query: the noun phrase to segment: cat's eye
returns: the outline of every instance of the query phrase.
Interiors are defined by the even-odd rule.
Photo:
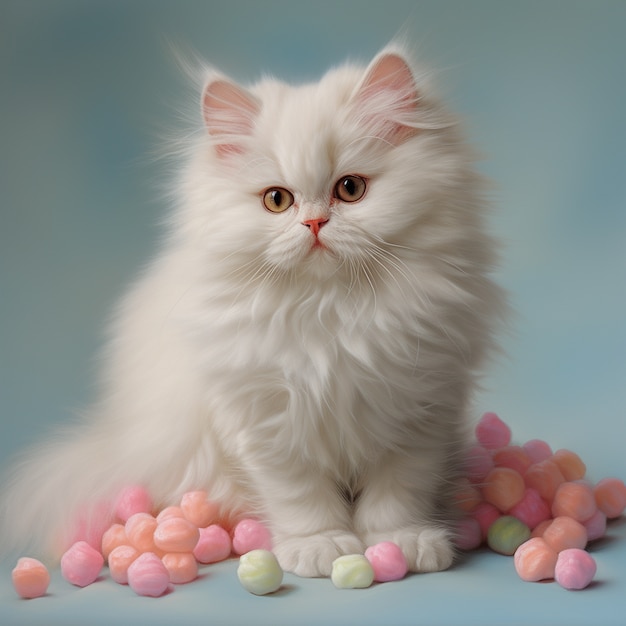
[[[278,187],[268,188],[263,194],[262,199],[265,208],[269,211],[275,213],[280,213],[285,211],[293,205],[294,201],[294,197],[292,193],[286,189]]]
[[[352,203],[361,200],[365,194],[367,186],[365,179],[359,176],[353,175],[343,176],[336,184],[334,191],[335,197],[344,202]]]

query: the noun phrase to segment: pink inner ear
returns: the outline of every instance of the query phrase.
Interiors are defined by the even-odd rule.
[[[405,94],[405,104],[410,104],[415,108],[417,94],[412,73],[405,61],[396,54],[386,54],[379,59],[369,73],[364,85],[365,90],[375,92],[390,90],[401,94]]]
[[[376,125],[378,136],[397,145],[416,132],[416,129],[410,126],[411,116],[416,111],[418,104],[418,94],[412,72],[405,60],[400,56],[394,53],[387,53],[378,58],[369,70],[358,92],[357,99],[362,108],[366,118]]]
[[[259,110],[259,104],[253,96],[233,83],[221,79],[209,83],[205,89],[202,100],[203,117],[209,134],[219,139],[218,148],[219,153],[242,152],[237,139],[250,135],[253,129],[255,118]]]

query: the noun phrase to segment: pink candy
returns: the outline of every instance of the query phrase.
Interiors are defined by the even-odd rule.
[[[114,511],[117,518],[119,518],[122,522],[126,522],[131,516],[137,513],[151,513],[153,506],[152,498],[149,493],[143,486],[137,485],[133,485],[125,488],[121,491],[115,503]]]
[[[129,585],[138,595],[145,596],[158,597],[164,594],[168,588],[170,583],[170,574],[160,558],[154,553],[147,552],[137,557],[128,568],[127,576]]]
[[[564,588],[570,590],[578,590],[583,589],[588,586],[595,576],[597,567],[594,558],[585,550],[573,548],[562,551],[558,557],[555,569],[555,580]]]
[[[97,579],[104,564],[104,559],[101,553],[92,547],[85,541],[80,541],[72,545],[69,550],[65,552],[61,559],[61,572],[64,578],[69,582],[80,587],[84,587],[92,583]]]
[[[480,421],[476,426],[475,431],[476,438],[479,444],[490,450],[504,447],[508,445],[511,439],[511,429],[494,413],[485,413]]]
[[[374,573],[374,580],[378,582],[388,582],[402,579],[408,573],[408,565],[405,557],[399,546],[391,542],[382,542],[366,549],[365,556],[372,566]]]
[[[230,556],[232,549],[232,545],[231,538],[228,532],[220,526],[216,525],[212,525],[205,528],[199,528],[199,539],[193,551],[194,556],[198,562],[205,564],[222,561]]]
[[[272,544],[272,540],[271,535],[266,527],[259,521],[252,519],[245,519],[238,522],[233,531],[232,544],[233,552],[237,555],[242,555],[256,549],[260,549],[271,550]]]

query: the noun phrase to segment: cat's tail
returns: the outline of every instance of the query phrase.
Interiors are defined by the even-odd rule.
[[[54,560],[58,558],[67,544],[73,531],[77,529],[79,509],[83,508],[83,529],[85,533],[95,522],[95,504],[111,495],[116,482],[115,471],[107,462],[106,457],[110,443],[84,427],[58,432],[53,440],[32,448],[14,460],[4,479],[0,507],[0,554],[4,556],[15,553],[23,555],[26,550],[39,558]],[[101,507],[99,517],[107,516],[108,512]]]

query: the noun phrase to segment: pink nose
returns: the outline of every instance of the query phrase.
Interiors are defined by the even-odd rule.
[[[317,237],[320,230],[322,226],[326,224],[329,220],[327,218],[319,217],[321,218],[316,218],[303,221],[302,224],[308,227],[316,237]]]

